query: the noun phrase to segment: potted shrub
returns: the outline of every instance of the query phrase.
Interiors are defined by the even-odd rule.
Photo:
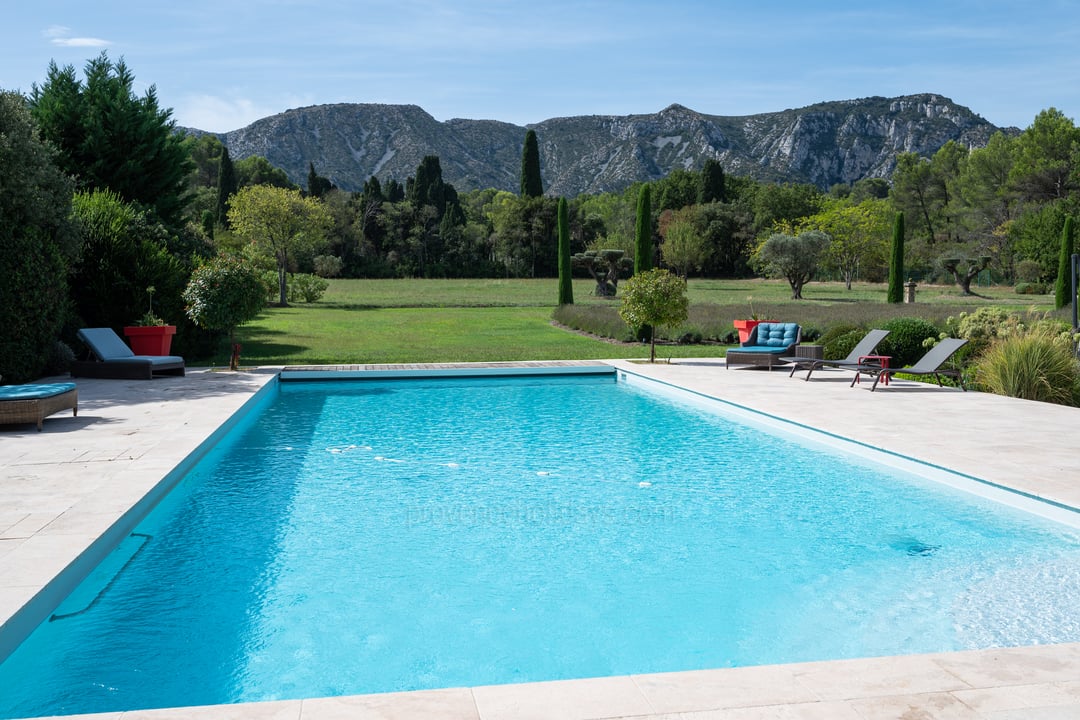
[[[135,355],[166,356],[170,354],[172,337],[176,332],[176,327],[167,323],[154,314],[152,307],[152,298],[155,288],[152,286],[146,289],[150,298],[149,310],[135,325],[124,327],[123,331]]]
[[[753,329],[759,324],[763,322],[776,322],[775,320],[763,319],[759,319],[753,308],[752,300],[752,296],[747,298],[748,303],[750,307],[750,319],[735,319],[733,322],[734,326],[738,332],[740,343],[744,343],[748,340]]]

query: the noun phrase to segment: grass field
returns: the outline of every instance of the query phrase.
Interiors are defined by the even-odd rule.
[[[600,340],[555,327],[551,322],[556,294],[556,280],[539,280],[334,280],[321,302],[268,309],[258,319],[238,329],[244,365],[457,362],[568,359],[647,358],[647,345]],[[785,281],[747,280],[691,280],[687,289],[692,304],[725,324],[736,317],[749,317],[751,299],[757,315],[817,325],[858,310],[860,315],[920,310],[941,316],[992,304],[1044,311],[1053,306],[1051,296],[1018,296],[1009,288],[979,288],[980,297],[963,298],[955,288],[942,286],[919,287],[916,306],[886,306],[884,285],[858,284],[848,292],[841,283],[811,283],[805,287],[803,301],[792,301]],[[658,358],[722,356],[727,348],[716,344],[658,346]],[[580,305],[618,307],[620,301],[594,297],[592,280],[574,280],[575,302]],[[204,360],[216,366],[228,363],[227,344],[223,342],[216,356]]]

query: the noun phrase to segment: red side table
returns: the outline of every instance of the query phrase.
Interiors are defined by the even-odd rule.
[[[877,355],[866,355],[858,357],[858,363],[860,367],[865,365],[869,367],[872,366],[885,370],[889,369],[890,365],[891,356]],[[890,380],[890,373],[884,373],[881,384],[888,385]],[[860,382],[860,371],[857,369],[852,385]]]

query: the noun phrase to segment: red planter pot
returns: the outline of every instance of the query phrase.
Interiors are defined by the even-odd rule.
[[[172,337],[176,331],[176,327],[171,325],[161,326],[133,326],[124,328],[124,332],[135,355],[166,356],[170,354]]]
[[[739,334],[739,342],[744,343],[748,340],[752,330],[760,323],[772,323],[778,321],[772,320],[745,320],[735,319],[733,323]]]

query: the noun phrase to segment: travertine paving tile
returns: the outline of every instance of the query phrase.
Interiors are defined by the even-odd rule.
[[[805,703],[821,699],[812,689],[800,682],[791,666],[775,665],[767,666],[641,675],[634,676],[634,681],[650,704],[659,712],[684,712],[745,707],[759,705],[776,705],[784,703]]]
[[[454,689],[420,691],[408,693],[393,693],[308,700],[303,700],[300,720],[480,720],[470,689],[461,688]]]
[[[620,717],[650,714],[656,711],[645,698],[633,680],[628,675],[572,681],[558,681],[512,685],[485,686],[473,688],[473,693],[480,718],[484,720],[546,720],[550,718],[561,718],[565,720],[588,720],[592,718]]]

